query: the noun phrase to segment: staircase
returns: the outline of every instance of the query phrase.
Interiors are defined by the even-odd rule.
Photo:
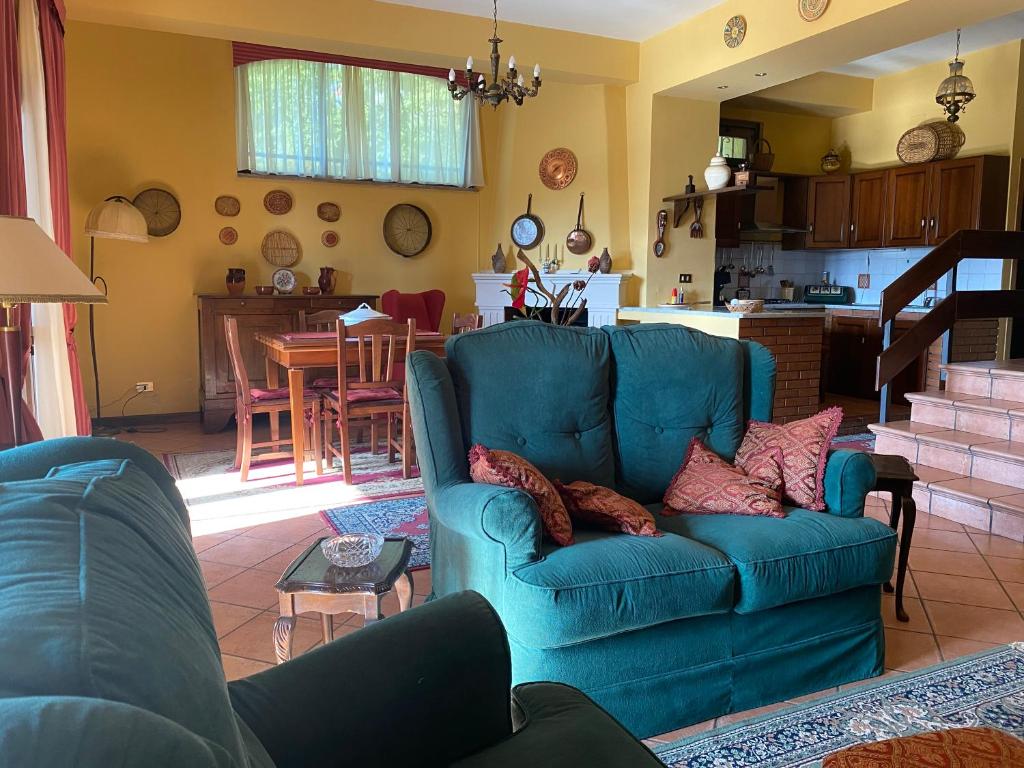
[[[914,497],[919,510],[1019,541],[1024,541],[1024,359],[990,362],[966,362],[945,364],[946,389],[906,394],[912,405],[910,420],[869,425],[870,431],[876,435],[875,453],[904,455],[913,465],[920,479],[915,485]]]

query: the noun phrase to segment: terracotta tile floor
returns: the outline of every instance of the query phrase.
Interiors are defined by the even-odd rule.
[[[886,664],[888,674],[912,670],[1024,638],[1024,545],[927,514],[918,514],[904,599],[911,620],[904,624],[895,619],[893,596],[882,595],[886,631]],[[273,584],[304,542],[312,536],[329,533],[316,515],[198,537],[195,543],[207,582],[227,678],[234,679],[268,667],[274,661],[270,630],[278,612]],[[221,449],[235,446],[232,431],[205,436],[196,424],[170,425],[165,433],[121,435],[156,454]],[[302,617],[295,637],[296,653],[321,643],[319,623],[314,617]],[[716,722],[709,721],[648,740],[651,745],[673,740],[714,727]],[[414,573],[417,605],[430,590],[429,570]],[[868,515],[887,521],[887,507],[880,499],[868,498]],[[356,630],[363,622],[354,616],[343,622],[337,617],[336,636]],[[783,704],[717,719],[718,726],[777,708]],[[385,615],[398,608],[392,595],[385,603]],[[787,703],[796,703],[834,692],[830,689]]]

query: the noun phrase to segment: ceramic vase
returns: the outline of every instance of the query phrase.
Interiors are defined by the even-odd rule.
[[[611,272],[612,264],[612,258],[606,246],[599,257],[599,272],[602,274],[607,274]]]
[[[244,292],[245,288],[246,273],[244,268],[229,268],[227,272],[226,281],[226,286],[228,294],[234,296],[240,295]]]
[[[725,158],[717,153],[711,160],[709,166],[705,169],[704,176],[709,190],[717,190],[727,187],[732,176],[732,170],[728,165]]]
[[[337,276],[337,272],[335,268],[331,267],[320,267],[320,275],[318,279],[318,285],[322,294],[328,295],[333,294],[336,288]]]
[[[497,274],[505,273],[507,266],[506,261],[506,257],[503,251],[501,244],[499,243],[495,252],[491,257],[493,271]]]

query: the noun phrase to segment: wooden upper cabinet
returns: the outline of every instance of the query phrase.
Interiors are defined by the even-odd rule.
[[[740,246],[740,196],[736,194],[723,194],[715,197],[715,229],[716,247],[723,248],[736,248]]]
[[[929,244],[937,244],[961,229],[1004,229],[1009,165],[1008,157],[980,156],[942,161],[933,164],[931,183],[929,213]]]
[[[887,186],[886,171],[872,171],[852,175],[851,210],[851,217],[849,246],[853,248],[874,248],[882,246],[884,238],[885,206]]]
[[[922,164],[889,169],[887,173],[887,192],[884,246],[903,246],[926,245],[928,241],[929,223],[928,219],[929,199],[929,189],[932,170],[932,164]]]
[[[850,177],[846,175],[830,176],[813,177],[808,180],[808,199],[807,216],[809,232],[806,237],[806,248],[843,248],[849,245],[849,220],[851,185]]]

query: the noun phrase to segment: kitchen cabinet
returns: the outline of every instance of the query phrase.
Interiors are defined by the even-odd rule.
[[[810,249],[823,248],[833,249],[847,247],[849,240],[849,222],[851,183],[850,176],[844,175],[813,177],[808,180],[807,226],[806,247]]]
[[[851,181],[851,217],[849,243],[851,248],[882,248],[884,237],[885,208],[887,185],[887,176],[885,170],[859,173],[853,175]]]
[[[827,359],[823,361],[825,370],[825,389],[827,393],[871,400],[880,400],[874,385],[877,361],[883,347],[883,334],[876,315],[845,310],[829,310],[826,325],[827,347]],[[924,390],[927,362],[927,351],[893,380],[891,388],[893,403],[906,404],[905,393]],[[898,316],[894,329],[894,341],[915,324],[916,316]]]
[[[204,431],[208,433],[222,430],[234,414],[235,382],[228,354],[224,329],[224,316],[235,316],[238,322],[240,346],[252,388],[264,388],[266,367],[262,347],[255,340],[256,333],[280,333],[298,330],[299,311],[314,312],[333,308],[343,312],[352,310],[364,302],[376,307],[377,296],[367,295],[322,296],[310,297],[302,295],[246,296],[202,295],[198,297],[199,314],[200,404]]]
[[[932,164],[922,164],[890,169],[887,173],[887,212],[884,246],[904,246],[927,245],[928,229],[929,190],[932,171]]]
[[[740,230],[741,224],[740,215],[741,195],[735,194],[723,194],[715,197],[715,228],[716,248],[738,248],[740,244]],[[753,196],[745,196],[752,200]]]

